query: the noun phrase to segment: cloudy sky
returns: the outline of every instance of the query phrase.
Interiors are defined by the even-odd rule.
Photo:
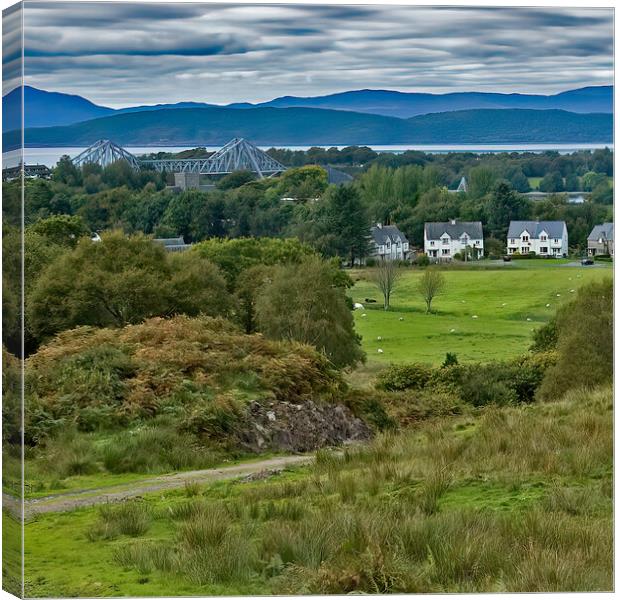
[[[36,87],[84,95],[97,103],[114,107],[188,100],[218,103],[265,101],[281,95],[318,95],[351,89],[374,88],[432,92],[485,91],[551,93],[589,85],[605,85],[613,83],[613,14],[611,9],[453,8],[392,6],[237,5],[31,2],[25,1],[25,82]],[[10,75],[19,54],[9,50],[16,45],[5,39],[5,73]]]

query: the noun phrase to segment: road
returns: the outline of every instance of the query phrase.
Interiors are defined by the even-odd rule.
[[[69,511],[79,508],[123,500],[150,493],[184,487],[186,482],[207,483],[222,480],[239,478],[260,473],[264,471],[280,470],[287,467],[309,463],[314,460],[314,455],[294,455],[269,458],[264,460],[237,464],[233,466],[176,473],[116,486],[74,491],[37,498],[24,500],[24,515],[27,520],[38,514]],[[19,518],[21,512],[19,499],[3,492],[3,507]]]

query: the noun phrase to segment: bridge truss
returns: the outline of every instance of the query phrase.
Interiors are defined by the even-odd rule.
[[[186,159],[139,159],[119,146],[107,140],[101,140],[74,158],[73,162],[78,166],[87,163],[95,163],[105,166],[116,160],[126,160],[134,169],[149,168],[161,172],[183,172],[210,175],[228,174],[240,170],[247,170],[255,172],[261,178],[283,172],[287,168],[253,144],[242,138],[235,138],[208,158]]]
[[[140,164],[135,156],[116,144],[108,140],[99,140],[71,160],[75,166],[80,166],[90,163],[98,164],[102,167],[106,167],[111,164],[119,160],[125,160],[136,170],[140,168]]]

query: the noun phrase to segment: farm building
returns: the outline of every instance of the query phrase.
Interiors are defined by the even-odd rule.
[[[470,222],[461,222],[453,219],[447,222],[426,222],[424,228],[424,252],[433,261],[451,261],[457,253],[462,255],[465,251],[474,259],[481,259],[484,255],[484,246],[482,225],[480,221]]]
[[[510,221],[507,237],[507,251],[509,255],[517,253],[522,255],[532,253],[540,256],[559,257],[565,257],[568,253],[568,235],[565,221]]]

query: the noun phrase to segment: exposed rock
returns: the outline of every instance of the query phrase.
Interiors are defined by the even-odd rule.
[[[298,403],[266,401],[251,403],[248,407],[246,416],[238,430],[238,437],[241,444],[247,449],[254,452],[260,452],[268,450],[280,450],[296,452],[305,452],[328,446],[336,446],[347,442],[366,440],[372,436],[372,431],[362,420],[356,417],[347,407],[336,404],[319,404],[309,401]]]

